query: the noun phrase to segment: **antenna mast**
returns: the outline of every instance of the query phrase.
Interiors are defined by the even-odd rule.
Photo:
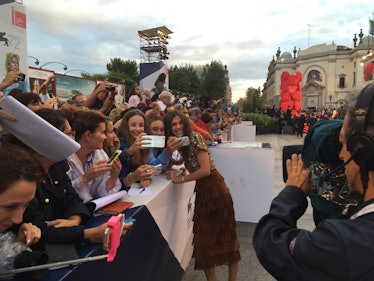
[[[308,28],[308,49],[310,45],[310,41],[311,37],[310,39],[311,27],[313,25],[307,24]]]

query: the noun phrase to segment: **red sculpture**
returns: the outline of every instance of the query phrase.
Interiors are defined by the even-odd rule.
[[[283,72],[281,75],[280,94],[280,107],[283,112],[286,112],[289,107],[293,116],[299,114],[302,106],[301,101],[301,82],[302,76],[301,72],[296,72],[296,75],[292,75],[287,72]]]

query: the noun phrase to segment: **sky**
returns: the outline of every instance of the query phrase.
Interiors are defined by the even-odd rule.
[[[325,0],[307,1],[282,1],[268,0],[263,2],[238,0],[225,1],[219,0],[160,1],[88,0],[23,0],[27,15],[28,55],[38,58],[41,65],[48,62],[56,61],[66,64],[69,70],[76,69],[83,70],[91,74],[106,73],[106,64],[113,58],[120,58],[124,60],[134,60],[140,63],[140,40],[137,31],[149,29],[165,25],[171,32],[168,47],[170,54],[166,63],[169,67],[187,65],[200,66],[209,64],[213,61],[218,61],[227,66],[234,101],[244,96],[248,87],[263,88],[269,64],[279,47],[282,52],[292,52],[294,48],[303,50],[318,44],[335,44],[353,47],[352,37],[363,29],[363,34],[368,35],[368,21],[374,10],[371,0],[342,0],[338,2]],[[43,67],[64,74],[63,66],[58,64],[50,64]],[[35,67],[33,58],[29,58],[29,65]],[[68,74],[79,76],[80,71],[73,71]]]

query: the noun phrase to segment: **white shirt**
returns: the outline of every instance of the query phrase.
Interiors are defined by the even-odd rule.
[[[81,162],[76,154],[76,152],[67,158],[70,169],[67,172],[67,174],[71,180],[73,186],[79,195],[85,203],[91,200],[103,197],[109,194],[115,193],[121,189],[121,184],[119,179],[117,179],[114,188],[109,191],[106,190],[106,182],[110,177],[110,173],[109,171],[97,177],[86,185],[83,181],[82,177],[85,173]],[[87,162],[92,160],[92,164],[100,160],[105,160],[109,159],[109,158],[105,151],[101,149],[97,149],[89,157]]]
[[[159,105],[162,112],[164,112],[167,106],[168,105],[166,105],[160,100],[156,102],[159,104],[157,105]]]

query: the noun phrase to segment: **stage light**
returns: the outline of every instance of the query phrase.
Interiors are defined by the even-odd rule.
[[[64,71],[67,71],[68,68],[67,65],[64,64],[60,62],[48,62],[46,63],[41,66],[40,67],[41,70],[45,65],[53,63],[55,63],[63,65],[64,67],[63,66]]]
[[[65,72],[64,74],[66,75],[66,74],[74,71],[78,71],[82,73],[86,73],[89,77],[90,75],[90,73],[84,70],[78,69],[72,69],[70,70]]]
[[[34,59],[35,61],[34,60],[35,65],[39,65],[39,63],[40,63],[38,59],[32,56],[27,56]]]

